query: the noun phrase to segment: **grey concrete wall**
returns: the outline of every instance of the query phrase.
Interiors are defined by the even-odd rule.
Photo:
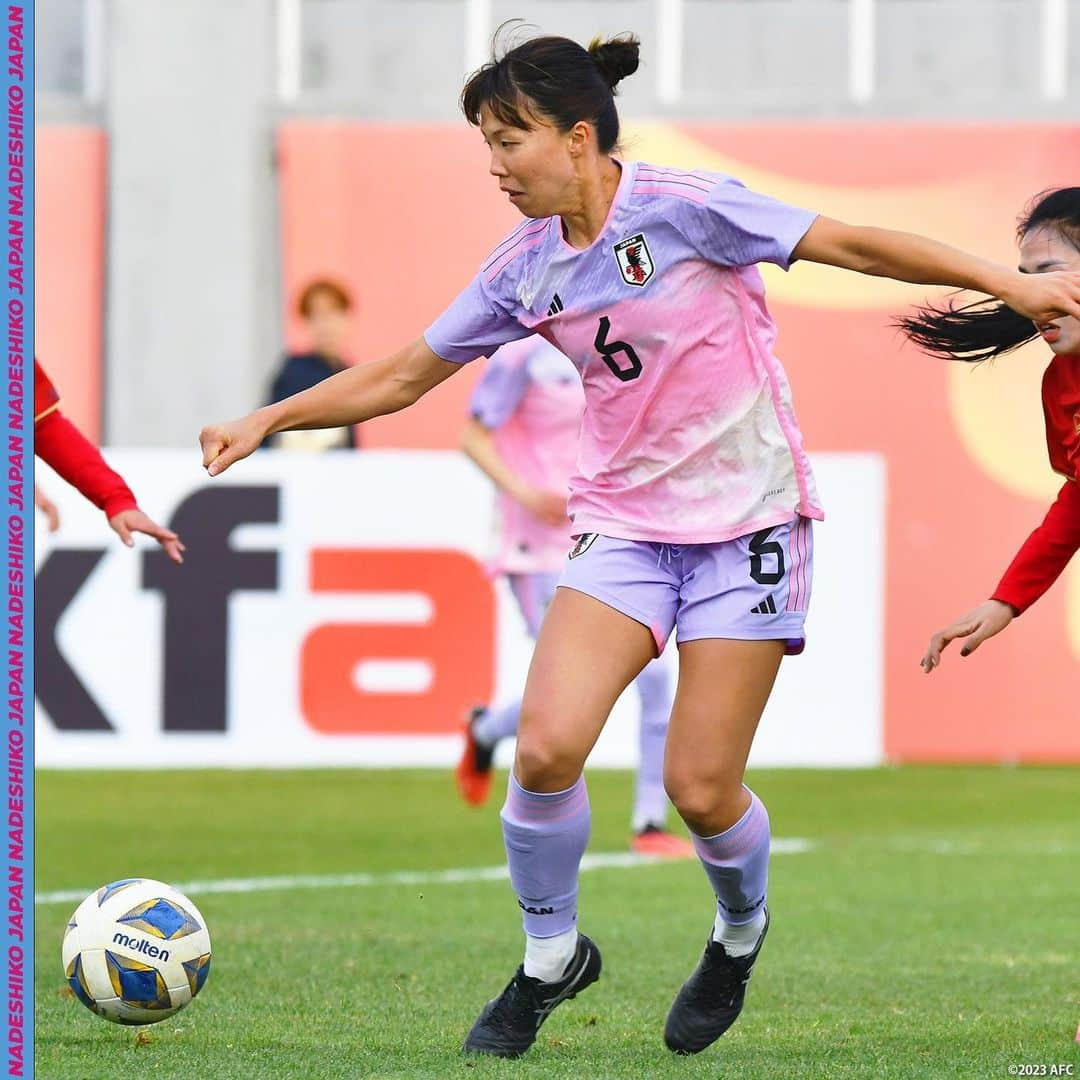
[[[108,5],[107,76],[104,113],[110,139],[106,327],[106,440],[113,445],[194,446],[199,424],[246,411],[262,389],[269,356],[277,349],[276,258],[270,113],[274,84],[274,4],[268,0],[111,0]]]
[[[803,118],[1075,119],[1080,116],[1080,0],[1067,0],[1070,94],[1065,102],[1044,102],[1040,86],[1041,0],[877,0],[877,85],[873,101],[855,104],[848,93],[849,0],[684,0],[683,98],[677,105],[661,106],[656,97],[657,0],[491,0],[492,27],[518,15],[545,33],[563,34],[585,42],[594,35],[633,29],[643,41],[641,70],[619,90],[624,114],[722,119]],[[378,119],[454,119],[463,63],[463,4],[458,0],[304,0],[303,108]]]
[[[74,95],[81,95],[83,84],[83,56],[84,0],[46,0],[35,5],[35,81],[38,92]]]

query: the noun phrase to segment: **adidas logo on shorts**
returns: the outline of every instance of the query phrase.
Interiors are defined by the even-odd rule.
[[[758,605],[751,609],[751,613],[756,614],[778,614],[773,597],[770,595]]]

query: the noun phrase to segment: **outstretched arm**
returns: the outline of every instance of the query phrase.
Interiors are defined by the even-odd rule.
[[[121,476],[108,466],[98,449],[58,410],[50,412],[34,425],[35,453],[86,498],[111,518],[122,511],[135,508],[137,504],[135,497]]]
[[[1028,538],[1010,565],[994,593],[992,598],[1007,604],[1020,614],[1037,601],[1058,578],[1080,546],[1080,482],[1066,481],[1041,524]]]
[[[105,512],[110,526],[127,546],[133,546],[132,532],[139,532],[150,536],[159,542],[174,563],[182,563],[184,546],[175,532],[159,525],[139,509],[134,496],[121,476],[108,466],[101,454],[60,411],[53,409],[34,424],[35,453],[95,505]]]
[[[385,359],[347,369],[302,392],[258,410],[240,419],[204,428],[200,435],[204,465],[212,477],[255,450],[265,438],[282,431],[348,426],[404,409],[457,371],[462,365],[444,360],[434,353],[422,337]]]
[[[924,672],[929,673],[940,664],[942,651],[955,639],[967,638],[960,654],[966,656],[973,652],[985,641],[1005,629],[1010,622],[1038,600],[1057,579],[1080,546],[1080,484],[1067,480],[1041,525],[1031,534],[1013,560],[991,598],[934,635],[921,662]]]
[[[792,252],[792,260],[801,259],[916,284],[947,286],[981,292],[999,298],[1015,311],[1040,325],[1064,315],[1080,316],[1080,273],[1064,272],[1028,275],[919,235],[868,226],[855,226],[822,216],[817,217]]]

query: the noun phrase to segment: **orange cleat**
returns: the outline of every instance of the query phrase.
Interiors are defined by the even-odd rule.
[[[495,747],[484,747],[477,742],[473,734],[473,725],[484,712],[484,707],[473,708],[466,724],[464,733],[465,743],[461,757],[455,771],[455,779],[460,794],[467,803],[473,806],[482,806],[489,798],[492,782],[492,765]]]
[[[631,841],[631,850],[636,854],[663,859],[687,859],[696,857],[696,852],[691,842],[656,825],[649,825],[634,835]]]

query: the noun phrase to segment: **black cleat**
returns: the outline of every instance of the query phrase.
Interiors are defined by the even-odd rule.
[[[728,1030],[742,1012],[747,984],[769,926],[769,914],[766,908],[764,928],[752,953],[742,957],[729,957],[723,946],[710,937],[698,966],[677,994],[666,1020],[664,1038],[669,1049],[680,1054],[693,1054],[702,1051]]]
[[[533,1045],[542,1024],[560,1003],[574,998],[579,992],[599,978],[601,970],[601,955],[596,945],[586,936],[579,934],[576,954],[561,979],[554,982],[546,982],[526,976],[522,965],[499,997],[487,1003],[466,1039],[463,1048],[466,1053],[478,1053],[507,1058],[518,1058]]]

